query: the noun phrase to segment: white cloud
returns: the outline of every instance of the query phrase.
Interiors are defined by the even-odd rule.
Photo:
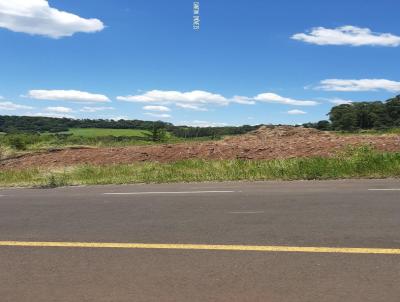
[[[185,126],[200,127],[223,127],[228,125],[229,124],[218,122],[213,122],[207,121],[196,120],[192,121],[184,121],[180,122],[180,124]]]
[[[318,102],[314,101],[303,100],[299,100],[283,97],[278,95],[274,93],[264,93],[257,95],[254,99],[254,100],[262,102],[273,103],[283,104],[287,105],[306,106],[314,106],[319,104]]]
[[[47,112],[62,113],[71,113],[73,110],[70,108],[64,107],[58,106],[60,107],[48,107],[45,109]]]
[[[334,99],[329,99],[328,101],[333,104],[338,105],[347,104],[351,104],[354,102],[350,100],[348,100],[337,98],[332,98]]]
[[[200,105],[202,104],[227,105],[230,101],[221,95],[212,93],[205,91],[197,90],[189,92],[169,91],[156,90],[152,90],[139,95],[119,96],[117,98],[118,100],[123,101],[145,103],[172,104],[195,104]]]
[[[12,111],[20,109],[33,109],[33,107],[29,106],[22,105],[18,104],[8,101],[3,101],[5,102],[0,102],[0,110]]]
[[[115,121],[124,120],[128,120],[130,119],[126,116],[117,116],[113,117],[111,117],[108,119]]]
[[[63,113],[49,112],[39,112],[37,113],[28,113],[25,115],[32,116],[46,117],[61,118],[69,118],[73,119],[76,118],[72,115],[67,114]]]
[[[283,97],[273,93],[263,93],[254,97],[240,96],[236,96],[229,98],[219,94],[214,94],[209,92],[197,90],[190,92],[169,91],[153,90],[138,95],[124,96],[118,96],[117,99],[121,101],[158,104],[152,107],[164,107],[160,105],[169,105],[173,104],[178,107],[185,109],[200,111],[208,111],[206,106],[211,105],[226,105],[234,103],[250,105],[256,104],[258,102],[276,103],[279,104],[301,106],[314,106],[319,104],[319,102],[307,100],[299,100]],[[150,106],[145,106],[146,110],[151,110],[146,108],[150,108]]]
[[[308,43],[320,45],[339,45],[362,46],[380,46],[395,47],[400,46],[400,37],[389,33],[377,33],[373,32],[368,28],[362,28],[354,26],[343,26],[332,29],[321,27],[314,28],[308,33],[299,33],[292,36],[291,39],[302,41]]]
[[[100,111],[112,110],[116,109],[112,107],[96,107],[86,106],[80,109],[81,112],[87,112],[92,113]]]
[[[49,6],[48,0],[0,0],[0,27],[8,29],[15,32],[20,32],[35,35],[41,35],[53,38],[59,38],[73,35],[74,33],[81,32],[87,33],[100,31],[104,29],[103,23],[97,19],[86,19],[71,13],[65,12]]]
[[[393,81],[385,79],[362,79],[358,80],[352,79],[327,79],[320,82],[320,86],[315,87],[318,89],[328,91],[340,91],[344,92],[357,91],[372,91],[385,90],[391,92],[396,92],[400,91],[400,82]]]
[[[307,112],[300,110],[295,109],[293,110],[289,110],[287,113],[290,115],[302,115],[307,114]]]
[[[171,115],[167,114],[163,114],[149,113],[145,113],[145,115],[146,115],[158,118],[171,118]]]
[[[253,105],[256,103],[254,100],[248,97],[244,96],[234,96],[231,100],[231,102],[240,104]]]
[[[193,104],[181,103],[176,103],[175,105],[178,107],[185,109],[197,111],[208,111],[208,109],[198,105]]]
[[[171,111],[170,108],[163,106],[144,106],[143,109],[149,111],[154,111],[165,112],[169,112]]]
[[[99,94],[95,94],[87,92],[75,90],[29,90],[27,97],[35,99],[44,100],[53,100],[57,101],[61,100],[65,101],[82,102],[87,102],[91,103],[94,102],[111,102],[107,96]]]

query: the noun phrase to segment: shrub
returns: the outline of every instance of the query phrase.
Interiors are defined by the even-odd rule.
[[[26,150],[27,144],[25,140],[24,140],[22,136],[18,135],[11,135],[7,137],[9,146],[17,150]]]

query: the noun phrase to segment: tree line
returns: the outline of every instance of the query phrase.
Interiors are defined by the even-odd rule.
[[[202,127],[176,126],[171,123],[159,121],[125,120],[87,119],[54,118],[48,117],[14,116],[0,116],[0,132],[11,133],[16,133],[20,132],[29,133],[41,133],[45,132],[58,133],[67,131],[71,128],[99,128],[122,129],[134,129],[147,130],[151,132],[154,140],[159,140],[167,131],[180,138],[190,138],[205,137],[218,138],[225,135],[232,135],[243,134],[256,129],[262,125],[225,126],[227,127]],[[380,101],[370,102],[358,102],[350,104],[344,104],[333,107],[328,114],[329,120],[324,120],[314,123],[307,123],[302,126],[312,128],[316,128],[320,130],[353,131],[364,129],[384,129],[400,127],[400,95],[384,102]]]
[[[325,120],[314,123],[303,124],[304,127],[315,128],[322,130],[351,131],[373,129],[380,130],[400,127],[400,95],[383,102],[382,101],[368,102],[359,102],[348,104],[344,104],[333,107],[328,114],[329,120]]]
[[[152,129],[156,125],[160,124],[165,128],[172,126],[172,124],[163,122],[158,122],[135,120],[118,120],[96,119],[81,119],[61,118],[43,117],[21,116],[0,116],[0,132],[12,133],[13,132],[28,132],[35,133],[48,132],[55,133],[68,131],[71,128],[97,128],[120,129],[134,129],[147,130]]]
[[[148,130],[155,136],[162,136],[165,131],[169,132],[177,137],[184,138],[211,137],[215,138],[226,135],[242,134],[256,129],[260,126],[251,126],[247,125],[235,127],[230,126],[224,127],[200,127],[176,126],[170,123],[159,121],[125,120],[89,119],[54,118],[48,117],[16,116],[0,116],[0,132],[11,133],[45,133],[43,132],[56,133],[65,132],[72,128],[97,128],[120,129],[131,129]]]

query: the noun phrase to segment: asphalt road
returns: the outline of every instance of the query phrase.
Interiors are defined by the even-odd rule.
[[[400,301],[400,180],[354,180],[348,181],[227,183],[77,187],[52,189],[0,189],[0,302],[38,301],[42,302],[53,301],[136,301],[178,302],[213,301],[280,301],[386,301]],[[245,250],[250,246],[264,247],[263,251]],[[301,252],[304,247],[319,248],[314,252]],[[53,247],[54,242],[70,246]],[[381,254],[374,254],[378,251],[387,251]]]

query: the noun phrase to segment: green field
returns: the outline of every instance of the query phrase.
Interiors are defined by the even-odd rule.
[[[188,139],[178,138],[168,132],[161,138],[154,138],[151,131],[135,129],[120,129],[98,128],[70,128],[68,131],[56,133],[17,133],[4,135],[0,135],[0,159],[14,156],[23,153],[31,152],[51,148],[64,148],[74,146],[118,147],[140,145],[146,145],[162,143],[177,143],[187,141],[195,141],[195,139]],[[200,138],[203,140],[211,138]]]
[[[119,137],[123,136],[128,137],[145,137],[145,134],[147,134],[150,132],[145,130],[131,129],[114,129],[94,128],[72,128],[67,132],[76,136],[91,137],[112,136]]]

